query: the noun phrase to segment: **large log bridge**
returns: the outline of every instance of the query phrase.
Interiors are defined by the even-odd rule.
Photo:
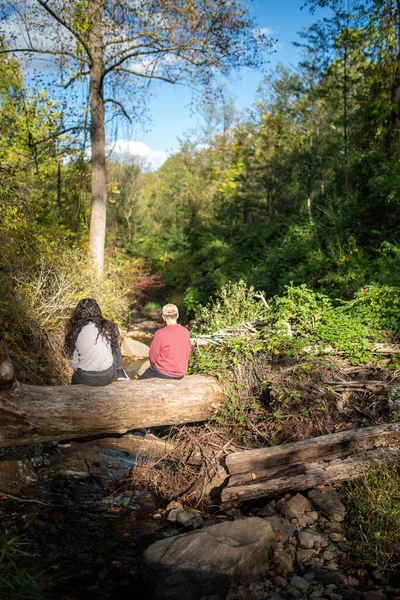
[[[400,461],[400,426],[394,423],[337,433],[279,446],[245,451],[231,454],[226,459],[226,465],[230,476],[228,484],[222,491],[221,498],[224,503],[238,503],[245,500],[293,491],[309,489],[318,485],[353,479],[359,476],[373,466]]]
[[[119,382],[103,387],[91,387],[82,385],[66,386],[36,386],[20,384],[15,379],[13,366],[8,356],[4,340],[0,338],[0,448],[51,441],[55,441],[111,433],[123,434],[130,430],[145,427],[182,424],[205,421],[211,416],[213,408],[223,400],[223,391],[214,378],[198,375],[185,377],[181,380],[136,380]]]

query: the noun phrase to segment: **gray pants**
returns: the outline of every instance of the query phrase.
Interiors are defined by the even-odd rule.
[[[113,382],[116,373],[116,369],[123,368],[121,351],[119,347],[115,348],[113,351],[113,363],[107,370],[101,371],[86,371],[79,369],[75,371],[72,377],[71,382],[72,385],[81,384],[98,387],[107,385]]]

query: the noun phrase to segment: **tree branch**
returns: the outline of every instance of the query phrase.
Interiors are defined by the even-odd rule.
[[[131,124],[132,122],[132,120],[126,111],[123,105],[118,101],[114,99],[110,98],[104,100],[104,104],[107,103],[112,103],[118,106],[121,110],[123,114]]]
[[[56,21],[64,27],[81,43],[85,50],[87,54],[90,61],[92,61],[92,57],[89,46],[84,38],[56,13],[48,6],[47,0],[36,0],[36,2],[42,6]]]

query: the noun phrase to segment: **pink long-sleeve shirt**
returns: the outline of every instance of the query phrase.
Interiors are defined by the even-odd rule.
[[[149,358],[152,365],[162,373],[174,377],[179,377],[184,376],[187,370],[191,346],[189,331],[184,327],[179,324],[167,325],[156,332],[149,350]]]

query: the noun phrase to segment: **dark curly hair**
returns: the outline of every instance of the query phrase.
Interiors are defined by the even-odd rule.
[[[113,350],[118,346],[119,330],[116,324],[102,317],[101,310],[96,300],[90,298],[86,298],[79,301],[70,318],[66,325],[65,331],[64,350],[67,356],[71,358],[75,348],[76,341],[82,328],[90,322],[94,323],[98,330],[98,336],[101,335],[105,340],[109,342]]]

